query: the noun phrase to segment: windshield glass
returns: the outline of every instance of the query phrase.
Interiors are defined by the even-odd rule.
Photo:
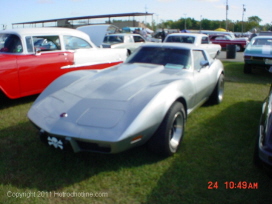
[[[121,36],[116,35],[118,36],[114,35],[107,35],[109,36],[105,36],[103,42],[106,43],[115,44],[122,43],[124,42],[124,38],[125,37]]]
[[[189,36],[180,36],[176,35],[178,36],[168,36],[165,42],[171,42],[186,43],[193,44],[195,40],[195,37]]]
[[[136,51],[127,59],[126,63],[147,63],[163,65],[167,68],[176,68],[181,69],[190,67],[190,50],[184,49],[175,48],[157,47],[142,47]]]
[[[267,45],[272,46],[272,38],[254,38],[251,43],[251,45],[256,45],[254,46],[263,45]]]
[[[23,52],[23,48],[22,45],[20,38],[16,35],[12,34],[0,34],[0,52],[17,53],[19,53]]]

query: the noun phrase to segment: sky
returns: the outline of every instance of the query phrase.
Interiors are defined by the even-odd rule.
[[[272,0],[187,0],[0,0],[1,9],[0,16],[0,30],[3,25],[7,25],[7,29],[12,28],[12,23],[17,23],[41,20],[45,20],[61,18],[98,15],[138,12],[143,12],[154,13],[153,20],[157,23],[161,23],[162,21],[171,20],[175,21],[181,18],[193,18],[199,21],[200,19],[219,20],[226,20],[226,3],[229,7],[228,14],[228,19],[234,21],[242,21],[243,11],[243,4],[245,9],[243,21],[246,21],[249,16],[257,16],[262,20],[260,24],[263,25],[267,23],[272,24],[272,19],[271,12],[272,4]],[[137,17],[135,20],[151,22],[152,17]]]

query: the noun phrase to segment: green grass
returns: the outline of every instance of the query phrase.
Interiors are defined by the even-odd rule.
[[[35,99],[35,96],[16,100],[6,100],[0,107],[0,203],[36,203],[40,204],[47,203],[53,204],[60,203],[144,203],[156,204],[175,203],[271,203],[272,181],[263,170],[253,166],[252,159],[255,139],[260,116],[262,103],[268,92],[271,81],[271,74],[259,72],[249,75],[243,74],[243,63],[224,62],[226,78],[224,102],[217,106],[203,106],[189,116],[186,126],[185,137],[177,154],[169,158],[163,159],[147,151],[144,146],[120,154],[110,155],[91,153],[81,153],[77,154],[58,151],[50,149],[39,141],[35,130],[29,122],[26,116],[28,110]],[[258,183],[258,189],[226,189],[224,182],[237,182],[242,181]],[[208,189],[208,181],[218,182],[218,189]],[[90,197],[92,192],[95,197]]]

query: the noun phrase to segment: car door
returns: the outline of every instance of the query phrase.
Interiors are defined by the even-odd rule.
[[[210,73],[209,65],[203,66],[201,66],[201,63],[206,62],[204,61],[208,62],[207,59],[205,52],[201,50],[193,50],[192,52],[194,68],[194,81],[196,93],[196,104],[198,104],[209,97],[211,90],[212,83]]]
[[[34,94],[39,93],[49,85],[52,81],[65,72],[65,70],[62,70],[61,67],[67,65],[71,65],[73,62],[73,53],[61,50],[60,37],[57,35],[50,36],[29,36],[25,38],[27,47],[27,50],[29,54],[17,57],[17,61],[19,73],[20,87],[22,96]],[[40,51],[36,52],[35,53],[35,49]]]
[[[133,50],[131,50],[132,52],[136,49],[143,43],[145,43],[145,41],[143,37],[139,35],[140,36],[136,35],[131,36],[133,37],[133,42],[134,40],[133,46]]]
[[[200,47],[203,49],[207,50],[208,53],[212,56],[214,53],[215,52],[213,47],[211,45],[210,47],[209,40],[208,36],[205,36],[201,38],[201,42]]]

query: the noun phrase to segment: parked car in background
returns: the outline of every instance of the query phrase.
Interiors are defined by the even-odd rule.
[[[262,31],[258,34],[261,36],[272,36],[272,31]]]
[[[125,48],[128,50],[128,54],[130,54],[136,50],[139,46],[146,42],[146,40],[139,34],[121,33],[118,33],[114,34],[110,34],[105,36],[103,42],[102,47],[105,48]]]
[[[169,43],[182,43],[195,44],[193,45],[198,46],[202,49],[205,49],[209,53],[212,58],[214,58],[220,54],[221,50],[221,46],[216,44],[212,44],[210,41],[208,36],[204,34],[200,34],[184,33],[174,33],[167,35],[164,41],[164,42]]]
[[[223,35],[225,34],[218,35],[218,34],[216,35],[209,35],[210,40],[213,44],[217,44],[221,45],[222,49],[226,49],[227,45],[236,45],[236,51],[244,51],[248,42],[248,38],[232,38],[228,35]]]
[[[210,58],[206,50],[190,44],[185,45],[176,43],[152,43],[143,45],[129,57],[125,63],[103,70],[88,70],[71,72],[57,79],[40,94],[28,112],[28,118],[38,129],[42,140],[48,145],[57,149],[72,149],[76,152],[83,151],[89,151],[107,153],[117,153],[146,143],[151,150],[164,156],[170,156],[176,152],[184,135],[185,122],[188,115],[207,100],[214,104],[218,104],[223,100],[224,84],[224,69],[220,60]]]
[[[209,30],[201,30],[200,33],[205,34],[209,36],[210,35],[227,35],[231,37],[233,40],[235,37],[235,33],[231,32],[223,31]]]
[[[270,36],[255,36],[247,46],[244,52],[244,73],[251,73],[253,68],[258,68],[265,69],[267,70],[272,69],[272,35]]]
[[[255,165],[260,166],[264,165],[262,164],[268,165],[272,168],[272,111],[271,113],[272,107],[272,84],[268,95],[263,104],[258,134],[254,152],[254,161]]]
[[[0,91],[4,93],[9,98],[13,99],[35,94],[42,92],[46,86],[50,84],[55,79],[61,75],[68,72],[81,69],[101,69],[121,63],[126,59],[127,55],[126,49],[101,49],[96,47],[85,33],[73,29],[63,28],[28,28],[26,29],[17,29],[0,31]]]

